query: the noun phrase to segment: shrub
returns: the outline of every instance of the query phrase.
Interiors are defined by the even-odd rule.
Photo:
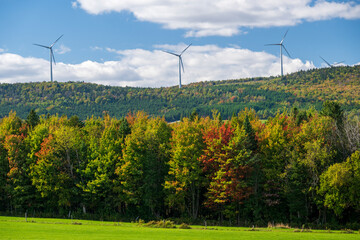
[[[145,221],[141,219],[140,219],[137,221],[138,225],[141,225],[145,224]]]
[[[291,227],[287,224],[280,223],[272,224],[270,221],[268,224],[268,228],[277,228],[286,229],[290,229]]]
[[[151,221],[145,224],[146,227],[163,228],[176,228],[175,224],[174,223],[174,222],[168,220],[166,220],[161,221]]]
[[[342,228],[341,233],[352,234],[354,233],[354,231],[350,229],[343,229]]]
[[[187,224],[186,223],[182,223],[179,227],[179,229],[191,229],[191,227]]]

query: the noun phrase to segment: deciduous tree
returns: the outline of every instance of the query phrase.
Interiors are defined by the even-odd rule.
[[[169,161],[169,175],[166,180],[165,187],[167,190],[167,202],[171,207],[175,207],[183,211],[187,210],[187,214],[194,219],[198,217],[200,205],[201,190],[204,186],[204,176],[202,173],[202,165],[198,158],[202,155],[205,144],[204,144],[202,131],[209,120],[209,118],[198,118],[196,115],[193,119],[185,118],[180,122],[175,125],[174,123],[171,141],[171,157]]]

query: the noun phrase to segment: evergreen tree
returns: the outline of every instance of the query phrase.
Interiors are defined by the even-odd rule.
[[[31,110],[27,117],[26,121],[28,125],[32,128],[36,126],[40,121],[40,119],[38,115],[35,111],[36,110],[32,109]]]
[[[191,120],[189,121],[193,121],[197,118],[198,118],[199,115],[197,111],[195,110],[197,109],[194,109],[191,114],[189,119]]]
[[[323,104],[322,110],[321,110],[320,114],[324,116],[328,116],[334,119],[335,120],[338,127],[338,128],[342,128],[343,127],[344,117],[344,111],[341,107],[339,103],[332,101],[325,101]]]
[[[78,116],[76,115],[74,115],[70,117],[69,122],[69,126],[73,127],[77,127],[80,128],[84,127],[84,123],[81,121],[80,120]]]
[[[249,119],[248,115],[246,115],[244,123],[244,127],[246,135],[247,141],[247,149],[252,150],[250,151],[255,151],[257,148],[257,141],[254,129],[253,129],[249,120]]]

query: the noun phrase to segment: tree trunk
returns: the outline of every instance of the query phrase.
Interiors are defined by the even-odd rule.
[[[193,183],[190,188],[191,190],[192,199],[191,200],[191,215],[193,219],[197,219],[199,208],[199,202],[200,192],[199,188],[195,187]]]
[[[73,177],[74,176],[73,173],[73,165],[72,167],[70,156],[69,149],[66,149],[66,152],[67,162],[69,166],[70,172],[70,176]]]
[[[86,208],[85,204],[82,204],[83,213],[86,214]]]

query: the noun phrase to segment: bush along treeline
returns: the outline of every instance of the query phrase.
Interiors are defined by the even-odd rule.
[[[21,120],[14,111],[0,121],[0,210],[3,214],[22,215],[27,212],[29,216],[58,216],[67,217],[127,220],[143,219],[152,220],[165,218],[186,220],[193,223],[206,220],[220,224],[253,225],[262,226],[271,223],[288,223],[294,226],[335,227],[359,228],[360,206],[360,121],[348,119],[337,102],[325,102],[320,113],[312,109],[305,111],[294,108],[289,112],[279,113],[266,121],[260,120],[254,110],[244,110],[225,122],[216,110],[211,117],[199,117],[196,113],[173,124],[167,123],[163,118],[151,117],[143,112],[130,113],[125,118],[117,119],[104,113],[103,117],[92,117],[83,122],[77,117],[39,116],[32,110],[26,120]]]
[[[88,116],[102,117],[103,111],[107,111],[112,117],[120,118],[124,116],[130,111],[135,112],[144,110],[151,116],[164,116],[166,121],[173,122],[189,116],[194,108],[202,116],[210,116],[213,109],[217,109],[224,119],[228,119],[233,115],[247,108],[254,109],[260,118],[265,119],[275,116],[280,109],[290,111],[292,107],[296,106],[300,109],[306,109],[313,107],[319,111],[326,100],[337,101],[350,115],[355,116],[360,114],[360,65],[351,67],[347,66],[316,69],[298,72],[286,75],[282,78],[278,77],[255,78],[231,80],[202,82],[185,85],[180,89],[177,87],[147,88],[123,87],[106,86],[81,82],[42,82],[7,84],[0,84],[0,118],[6,117],[11,110],[16,111],[20,118],[25,118],[31,109],[35,109],[39,115],[55,114],[71,116],[76,115],[82,120],[86,120]]]

